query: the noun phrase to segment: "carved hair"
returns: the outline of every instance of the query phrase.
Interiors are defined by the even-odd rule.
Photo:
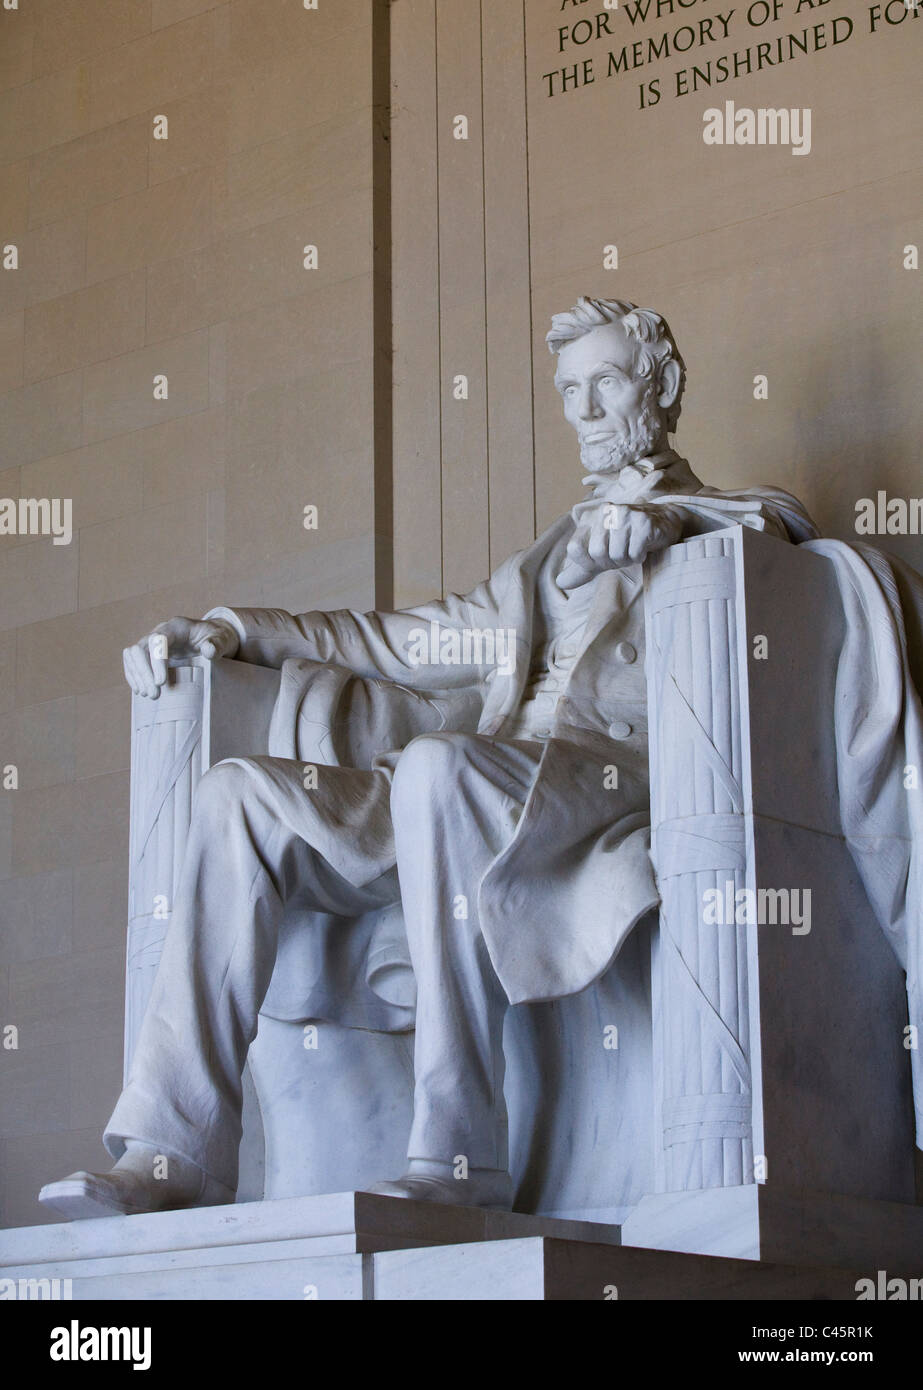
[[[619,323],[629,337],[638,342],[637,369],[642,377],[658,380],[664,365],[671,360],[680,368],[680,382],[676,400],[666,413],[667,430],[674,432],[681,412],[681,404],[686,378],[686,368],[667,322],[653,310],[638,307],[630,302],[582,296],[570,311],[552,315],[552,327],[546,337],[550,352],[556,355],[569,343],[577,340],[594,329],[609,323]]]

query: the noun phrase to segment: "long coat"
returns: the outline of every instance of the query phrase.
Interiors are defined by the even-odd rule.
[[[659,900],[649,849],[649,788],[642,565],[631,564],[596,576],[587,618],[526,803],[512,838],[484,875],[478,889],[478,913],[492,961],[511,1003],[555,998],[580,991],[605,971],[633,927]],[[295,616],[278,609],[215,609],[207,616],[230,619],[241,637],[240,659],[283,668],[269,751],[276,756],[357,766],[393,767],[400,750],[415,734],[444,728],[504,738],[504,726],[520,705],[534,656],[536,611],[553,609],[557,579],[582,509],[577,506],[470,592],[397,612],[310,612]],[[412,1017],[404,1002],[368,1007],[369,970],[356,972],[355,959],[382,960],[382,951],[401,961],[400,928],[386,912],[379,922],[358,922],[352,936],[341,929],[323,935],[323,960],[300,933],[288,931],[264,1011],[276,1017],[323,1017],[367,1027],[406,1028]],[[593,498],[673,510],[687,535],[739,523],[799,541],[817,534],[797,500],[774,488],[725,493],[702,486],[685,461],[670,451],[624,469],[615,481],[596,480]],[[413,656],[417,634],[431,625],[458,633],[502,629],[514,633],[513,659],[505,670],[484,662],[418,664]],[[345,979],[366,995],[361,1007],[343,995]],[[353,966],[345,969],[337,953],[352,955]]]

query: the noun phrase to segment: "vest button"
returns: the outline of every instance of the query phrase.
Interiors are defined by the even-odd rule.
[[[629,737],[632,732],[632,726],[626,722],[617,720],[610,724],[608,731],[609,735],[614,739],[624,739]]]
[[[617,658],[621,661],[627,664],[633,663],[637,657],[637,652],[635,647],[630,643],[626,641],[620,641],[616,646],[615,651]]]

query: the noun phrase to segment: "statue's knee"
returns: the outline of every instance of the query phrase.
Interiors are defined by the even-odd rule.
[[[470,736],[452,733],[431,733],[416,737],[403,751],[398,761],[392,784],[392,803],[419,796],[422,791],[443,790],[450,791],[457,786],[459,776],[470,760]]]
[[[244,802],[252,785],[252,776],[245,759],[228,759],[217,763],[205,773],[196,790],[195,811],[197,816],[212,819],[223,819],[234,809]]]

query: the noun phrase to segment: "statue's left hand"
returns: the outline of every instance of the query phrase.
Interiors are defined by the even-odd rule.
[[[123,651],[124,676],[134,693],[155,700],[167,679],[168,658],[199,656],[212,660],[224,656],[233,656],[239,645],[238,634],[231,624],[221,619],[194,619],[176,617],[158,625],[151,633]]]
[[[574,511],[577,522],[577,529],[568,546],[566,562],[557,580],[561,589],[574,589],[590,581],[602,570],[642,562],[648,555],[675,543],[682,535],[682,520],[677,510],[666,507],[653,507],[600,500],[593,500],[579,505]]]

